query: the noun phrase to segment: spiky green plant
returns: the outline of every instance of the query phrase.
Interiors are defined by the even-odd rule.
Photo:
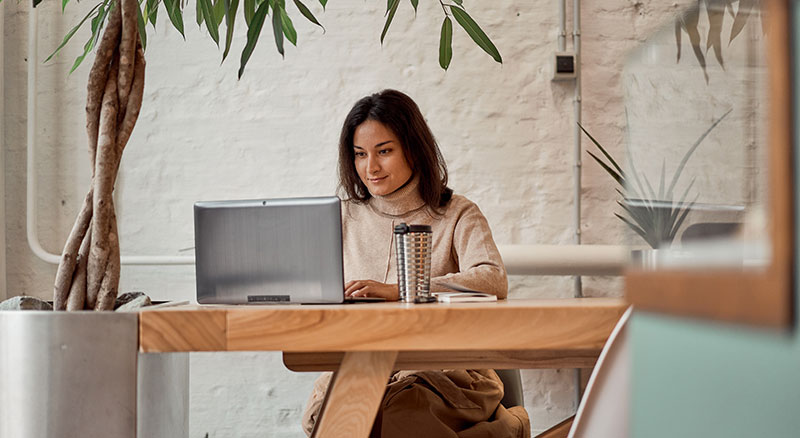
[[[663,159],[658,190],[654,190],[652,185],[646,174],[638,172],[630,154],[627,155],[629,171],[625,172],[603,146],[579,123],[581,129],[609,162],[607,163],[590,151],[586,152],[620,185],[616,190],[623,199],[616,202],[627,214],[627,217],[617,213],[613,213],[643,239],[653,249],[670,246],[681,226],[697,200],[698,195],[688,204],[686,200],[696,178],[692,179],[677,202],[674,197],[674,190],[688,161],[706,137],[732,110],[728,110],[705,131],[686,152],[675,171],[667,187],[666,183],[665,161]]]

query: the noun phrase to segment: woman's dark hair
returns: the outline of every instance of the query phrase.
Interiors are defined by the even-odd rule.
[[[366,201],[372,196],[357,174],[355,166],[354,145],[353,141],[356,128],[367,120],[373,120],[381,123],[392,131],[401,143],[404,154],[414,174],[419,177],[419,192],[426,205],[435,210],[446,205],[452,196],[452,190],[447,187],[448,177],[446,165],[433,135],[416,103],[407,94],[394,90],[388,89],[360,99],[351,110],[344,121],[339,142],[339,155],[338,166],[340,187],[346,192],[348,198],[360,202]]]

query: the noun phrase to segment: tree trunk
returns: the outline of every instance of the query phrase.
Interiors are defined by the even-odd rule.
[[[92,163],[92,182],[79,214],[64,247],[54,286],[54,309],[59,310],[113,310],[118,291],[120,271],[120,252],[113,198],[113,191],[123,152],[138,117],[143,97],[145,62],[137,24],[138,4],[136,0],[115,0],[89,76],[86,108],[90,158]]]

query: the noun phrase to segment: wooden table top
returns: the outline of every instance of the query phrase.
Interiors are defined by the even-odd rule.
[[[292,353],[313,352],[394,351],[567,350],[599,351],[628,304],[622,299],[600,298],[550,299],[503,300],[493,303],[416,304],[384,303],[333,305],[279,305],[245,306],[190,305],[141,311],[139,316],[140,332],[140,350],[146,353],[204,351],[282,351]]]

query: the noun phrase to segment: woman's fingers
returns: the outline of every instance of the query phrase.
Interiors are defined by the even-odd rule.
[[[345,284],[345,297],[382,297],[392,301],[398,299],[398,290],[396,284],[386,284],[371,280],[358,280],[354,281],[351,281]]]
[[[376,282],[369,280],[358,280],[356,281],[352,281],[347,283],[345,287],[345,296],[369,296],[368,293],[370,289],[371,284]]]

